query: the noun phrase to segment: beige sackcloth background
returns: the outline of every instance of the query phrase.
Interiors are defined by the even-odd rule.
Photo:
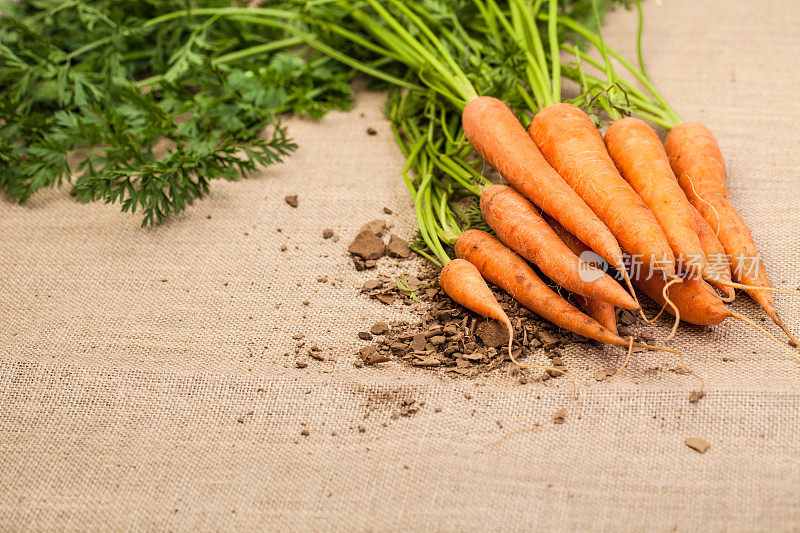
[[[676,358],[660,353],[637,353],[628,369],[609,385],[592,380],[596,370],[620,364],[622,351],[576,344],[562,352],[581,389],[563,425],[549,424],[475,453],[507,433],[547,419],[568,402],[570,387],[566,379],[521,384],[507,372],[471,379],[389,363],[360,369],[353,367],[359,332],[378,320],[411,318],[405,307],[386,307],[356,293],[375,272],[355,272],[345,250],[360,225],[392,207],[395,231],[408,238],[414,231],[413,212],[399,174],[403,160],[381,113],[382,94],[361,92],[349,113],[333,113],[318,122],[291,118],[288,128],[301,148],[286,162],[245,181],[213,184],[211,195],[157,229],[140,230],[138,216],[119,214],[117,206],[77,205],[64,190],[39,193],[24,207],[0,201],[0,530],[212,530],[229,529],[381,531],[426,530],[798,530],[800,521],[800,364],[745,324],[729,321],[708,330],[685,327],[673,344],[687,354],[687,364],[705,379],[707,396],[694,405],[687,398],[697,381],[674,373]],[[716,133],[728,163],[731,198],[753,230],[774,286],[792,288],[800,284],[798,227],[800,150],[800,18],[795,1],[647,2],[645,47],[652,78],[684,118],[704,121]],[[614,12],[605,25],[609,42],[634,58],[635,13]],[[294,333],[303,333],[331,359],[296,369],[292,351]],[[776,294],[777,307],[795,331],[800,331],[800,300]],[[390,418],[407,395],[426,404],[414,417]],[[683,445],[686,437],[704,437],[712,447],[702,455]],[[745,296],[732,307],[753,318],[762,316]],[[343,237],[338,243],[321,239],[327,226]],[[319,275],[344,278],[335,286],[315,281]],[[299,194],[297,210],[283,202],[286,194]],[[654,330],[663,339],[667,321]]]

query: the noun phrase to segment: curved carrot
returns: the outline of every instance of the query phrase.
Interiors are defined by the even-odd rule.
[[[510,185],[559,222],[615,267],[623,268],[622,252],[618,242],[606,226],[585,202],[547,162],[512,111],[500,100],[490,97],[478,97],[468,103],[462,113],[462,125],[467,139],[484,160],[497,170]]]
[[[758,287],[770,288],[765,270],[749,229],[743,220],[730,203],[725,182],[726,178],[724,158],[712,133],[706,126],[696,122],[684,122],[671,129],[666,140],[666,150],[669,155],[673,169],[684,191],[691,202],[715,231],[730,260],[735,281],[755,288],[746,291],[787,335],[793,344],[797,346],[797,341],[779,317],[769,290],[759,290]]]
[[[535,117],[528,132],[547,160],[573,189],[580,195],[611,231],[623,248],[653,270],[661,271],[666,277],[675,277],[675,259],[664,232],[652,212],[638,195],[620,175],[609,156],[602,138],[587,114],[576,106],[566,103],[560,103],[543,108]],[[575,234],[581,241],[585,242],[579,235]],[[570,228],[562,224],[571,233]]]
[[[731,300],[735,297],[735,290],[729,285],[732,283],[729,263],[723,247],[710,225],[708,223],[694,206],[690,204],[690,212],[695,221],[699,239],[707,258],[706,276],[703,278],[726,295],[726,299]]]
[[[485,279],[506,291],[516,300],[545,319],[564,329],[585,337],[617,346],[627,347],[629,342],[608,330],[593,319],[581,312],[562,298],[541,280],[525,260],[488,233],[478,230],[468,230],[459,237],[455,246],[456,255],[474,264]]]
[[[707,259],[697,233],[696,223],[690,212],[691,205],[675,178],[663,145],[654,130],[646,123],[638,118],[626,117],[613,122],[606,131],[604,140],[609,154],[623,177],[639,195],[655,216],[663,231],[676,259],[678,270],[685,273],[690,277],[702,276],[706,268]]]
[[[486,222],[495,232],[500,240],[510,248],[535,265],[549,278],[555,283],[574,293],[621,307],[635,310],[640,307],[631,296],[615,281],[608,275],[584,262],[564,244],[535,208],[527,199],[512,188],[504,185],[493,185],[484,191],[480,199],[480,207]]]
[[[507,315],[498,302],[479,271],[472,263],[462,259],[452,259],[442,269],[439,276],[439,284],[443,291],[457,303],[479,314],[499,321],[507,327],[509,334],[509,354],[513,340],[513,328]]]
[[[614,333],[618,334],[616,319],[616,315],[614,307],[608,303],[581,296],[577,296],[578,306],[599,323]],[[562,242],[575,254],[579,257],[587,251],[588,247],[554,220],[548,217],[547,222]]]

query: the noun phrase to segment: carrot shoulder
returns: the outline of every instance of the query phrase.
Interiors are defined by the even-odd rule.
[[[580,238],[598,254],[615,266],[622,265],[622,253],[618,242],[606,226],[585,202],[548,163],[511,110],[499,99],[488,97],[478,97],[468,103],[462,113],[462,123],[465,134],[470,143],[485,161],[495,168],[510,185]]]
[[[662,229],[652,212],[641,198],[621,176],[607,152],[603,139],[586,113],[572,104],[560,103],[545,108],[538,112],[530,127],[529,133],[547,160],[572,188],[579,194],[611,231],[623,248],[646,266],[661,272],[668,277],[675,275],[674,256]],[[574,233],[563,223],[565,228],[587,244],[581,236]]]
[[[510,248],[535,265],[552,281],[574,293],[628,309],[639,309],[637,303],[617,282],[600,270],[589,266],[567,247],[528,200],[512,188],[504,185],[494,185],[484,191],[480,200],[480,207],[486,222],[495,232],[500,240]]]

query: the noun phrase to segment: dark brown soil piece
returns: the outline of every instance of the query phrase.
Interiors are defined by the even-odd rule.
[[[334,234],[333,230],[329,228],[327,228],[323,230],[322,235],[324,239],[330,239]]]
[[[407,242],[392,232],[387,248],[387,252],[389,256],[399,258],[408,258],[411,254],[411,250]]]
[[[386,247],[382,239],[372,232],[364,230],[360,232],[348,247],[348,251],[352,254],[360,257],[365,260],[377,260],[384,255]],[[359,268],[357,262],[355,267]],[[365,262],[364,266],[367,266]]]
[[[389,325],[385,322],[376,322],[370,329],[370,333],[374,335],[383,335],[389,331]]]
[[[358,335],[359,339],[369,341],[373,339],[372,335],[368,332],[364,331],[362,331],[358,333]]]
[[[308,363],[304,361],[300,360],[297,360],[295,363],[298,368],[306,368],[308,365]]]
[[[298,207],[298,196],[296,195],[287,195],[285,198],[285,202],[289,205],[294,208]]]
[[[690,403],[697,403],[700,399],[704,397],[705,393],[704,391],[700,390],[695,390],[690,393],[689,400]]]
[[[373,280],[368,280],[363,284],[362,288],[362,292],[369,292],[383,287],[383,282],[376,279],[371,279]]]
[[[693,449],[702,454],[706,452],[710,447],[710,443],[706,440],[702,438],[696,437],[690,437],[685,439],[685,444],[689,447]]]
[[[301,435],[306,437],[310,435],[310,433],[308,429],[302,429],[300,432]]]
[[[368,135],[373,136],[377,134],[377,130],[376,129],[372,127],[368,127],[366,131]]]
[[[508,331],[506,326],[497,321],[491,320],[486,320],[478,325],[475,333],[481,340],[484,346],[497,348],[496,347],[507,345],[509,338]]]
[[[359,229],[359,233],[366,231],[373,234],[377,236],[382,236],[388,228],[388,224],[386,220],[377,219],[369,222],[365,224]]]
[[[383,207],[383,212],[388,215],[389,215],[393,214],[393,210],[388,207]]]

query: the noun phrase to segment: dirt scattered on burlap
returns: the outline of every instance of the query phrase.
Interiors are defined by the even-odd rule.
[[[700,453],[705,453],[710,447],[710,443],[706,440],[702,438],[696,437],[687,437],[684,442],[687,446]]]
[[[372,340],[357,352],[356,366],[372,365],[390,361],[397,361],[408,366],[458,375],[474,376],[501,368],[521,375],[520,383],[527,383],[529,378],[543,380],[561,377],[566,367],[557,349],[561,344],[576,342],[587,343],[592,342],[562,330],[543,320],[502,292],[494,291],[496,297],[511,319],[514,330],[514,342],[512,349],[515,357],[522,359],[543,351],[551,360],[539,360],[543,365],[557,367],[557,371],[523,370],[512,363],[507,350],[508,332],[503,325],[472,312],[455,303],[439,289],[437,272],[432,268],[415,275],[407,274],[394,278],[381,274],[363,284],[360,292],[389,306],[398,302],[417,309],[420,316],[419,321],[376,322],[370,329]]]
[[[285,196],[285,202],[289,205],[294,208],[297,208],[299,204],[298,201],[298,196],[296,195],[289,195]]]
[[[375,268],[378,260],[386,255],[399,259],[406,259],[410,257],[412,252],[406,240],[393,233],[389,232],[391,224],[385,220],[377,219],[363,225],[348,247],[355,268],[360,271]],[[388,232],[388,241],[385,239]]]

